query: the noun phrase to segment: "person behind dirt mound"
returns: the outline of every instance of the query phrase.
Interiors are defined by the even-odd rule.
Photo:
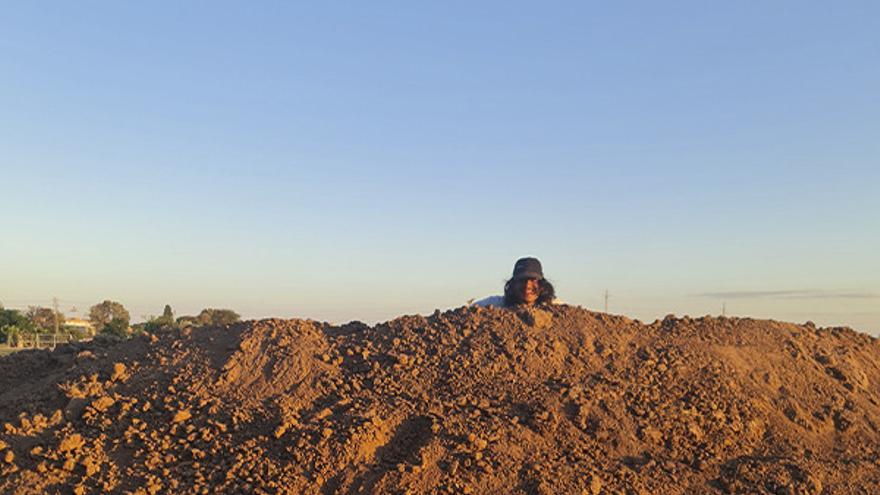
[[[512,277],[505,283],[503,296],[499,295],[487,297],[471,303],[471,305],[486,307],[491,306],[503,307],[528,306],[543,304],[559,304],[555,296],[555,290],[552,284],[544,278],[541,262],[537,259],[532,257],[525,257],[518,260],[515,264]]]

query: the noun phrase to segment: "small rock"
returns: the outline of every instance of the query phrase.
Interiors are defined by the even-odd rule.
[[[91,403],[91,407],[100,412],[105,412],[111,407],[115,404],[115,400],[111,397],[107,396],[102,396],[95,400]]]
[[[602,481],[599,476],[594,474],[590,476],[589,488],[589,492],[586,492],[590,495],[599,495],[602,490],[603,485]]]
[[[85,443],[85,441],[80,434],[74,433],[64,438],[59,445],[58,450],[61,452],[74,452],[80,449]]]
[[[119,362],[113,364],[113,371],[111,375],[111,381],[125,381],[128,377],[126,364]]]
[[[86,477],[89,477],[96,473],[100,471],[100,463],[90,458],[87,458],[81,462],[85,468],[86,473]]]
[[[687,428],[696,441],[700,441],[702,440],[704,433],[702,429],[695,423],[690,423]]]
[[[287,425],[286,423],[278,426],[275,430],[273,434],[276,439],[277,439],[284,435],[284,434],[287,430]]]
[[[650,426],[642,428],[641,433],[643,440],[647,441],[654,444],[660,443],[662,439],[662,432],[655,428]]]
[[[176,412],[172,420],[173,423],[180,423],[186,421],[192,417],[191,412],[187,409]]]
[[[546,328],[552,325],[553,317],[551,313],[537,308],[531,308],[519,314],[521,318],[527,325],[541,329]]]

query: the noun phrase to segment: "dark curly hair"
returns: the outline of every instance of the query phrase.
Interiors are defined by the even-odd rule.
[[[504,292],[504,306],[510,307],[524,303],[523,296],[523,290],[526,283],[527,279],[510,279],[505,283]],[[547,279],[539,279],[538,298],[535,304],[543,304],[552,303],[555,299],[555,290],[552,284]]]

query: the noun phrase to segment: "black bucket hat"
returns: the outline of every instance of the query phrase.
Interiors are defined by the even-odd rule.
[[[512,280],[531,279],[543,280],[544,279],[542,267],[540,262],[537,258],[529,257],[518,259],[514,266]]]

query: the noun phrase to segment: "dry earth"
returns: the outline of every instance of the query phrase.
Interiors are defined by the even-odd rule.
[[[23,351],[0,360],[0,493],[288,493],[292,494],[409,493],[647,494],[652,493],[877,493],[880,489],[880,348],[876,339],[845,328],[827,328],[742,318],[668,318],[650,324],[567,306],[527,310],[463,308],[427,316],[407,316],[373,327],[355,322],[340,326],[302,320],[266,320],[185,332],[171,331],[120,342],[106,340],[48,351]]]

